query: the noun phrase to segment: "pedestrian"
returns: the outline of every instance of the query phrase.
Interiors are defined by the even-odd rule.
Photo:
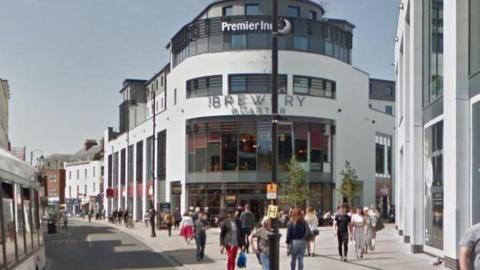
[[[148,229],[149,223],[149,218],[150,220],[149,215],[149,211],[146,211],[144,215],[144,219],[145,225]]]
[[[165,215],[163,220],[167,227],[168,233],[169,238],[171,235],[172,227],[174,222],[174,218],[170,211],[168,211]]]
[[[316,237],[319,233],[318,227],[319,223],[318,217],[317,216],[313,208],[309,207],[306,214],[305,219],[312,233],[312,237],[309,242],[308,240],[307,247],[307,255],[312,257],[315,256],[315,243]]]
[[[345,262],[347,261],[348,251],[349,231],[351,233],[352,228],[351,225],[351,218],[347,213],[347,209],[346,205],[342,205],[339,209],[334,219],[334,226],[335,236],[337,237],[338,245],[338,249],[339,255],[341,260]],[[342,245],[343,247],[343,254],[342,251]]]
[[[364,254],[367,254],[369,250],[372,251],[375,249],[376,229],[376,217],[372,211],[367,207],[364,207],[363,211],[364,217],[366,221],[365,240]]]
[[[187,213],[186,214],[185,212],[180,225],[180,235],[184,237],[186,244],[190,244],[190,242],[193,237],[193,220],[191,216]]]
[[[357,260],[363,259],[363,253],[365,245],[366,224],[366,220],[364,217],[363,212],[361,208],[356,209],[356,213],[352,215],[351,221],[353,225],[353,236],[355,244],[355,249]]]
[[[292,212],[291,218],[287,227],[287,237],[286,241],[287,245],[287,255],[291,255],[291,260],[290,264],[291,270],[295,270],[298,262],[298,270],[304,270],[304,257],[306,249],[307,243],[307,239],[311,238],[311,232],[309,227],[305,220],[302,209],[298,208],[294,208]]]
[[[181,221],[182,218],[179,208],[176,208],[176,209],[173,215],[174,219],[175,223],[174,221],[175,226],[174,227],[175,229],[179,229],[179,225]]]
[[[196,255],[197,261],[200,261],[204,259],[204,254],[206,242],[206,231],[208,228],[208,224],[207,215],[204,213],[199,213],[194,224],[194,229],[196,248]]]
[[[118,213],[117,209],[115,209],[112,214],[113,225],[114,223],[115,225],[117,221],[117,217]]]
[[[480,222],[468,229],[459,245],[460,246],[459,255],[459,262],[461,270],[480,270]]]
[[[250,234],[249,238],[249,242],[252,243],[252,251],[259,255],[261,264],[263,270],[269,270],[269,236],[271,229],[271,221],[267,215],[261,220],[261,227],[257,229],[252,233]],[[255,237],[258,241],[253,241]]]
[[[220,252],[222,255],[226,249],[227,257],[227,270],[234,270],[236,261],[237,254],[239,249],[243,249],[245,240],[242,236],[241,229],[241,223],[235,215],[235,210],[231,208],[228,212],[227,217],[223,222],[221,226],[220,233]]]
[[[249,253],[249,244],[250,246],[249,238],[250,234],[251,234],[255,224],[255,218],[254,214],[250,211],[250,208],[248,204],[244,206],[244,210],[240,215],[240,220],[242,227],[242,237],[246,240],[245,245],[246,252]]]
[[[123,214],[123,218],[125,226],[127,227],[130,225],[128,224],[129,214],[128,209],[126,209]]]
[[[63,219],[64,229],[67,230],[68,218],[68,217],[67,213],[64,213],[62,219]]]
[[[149,211],[149,218],[151,230],[151,237],[156,237],[155,224],[156,212],[152,205]]]
[[[88,220],[90,224],[92,218],[93,210],[89,210],[91,211],[88,211]]]
[[[122,223],[123,215],[123,211],[120,209],[118,209],[117,214],[117,220],[119,225],[123,224]]]

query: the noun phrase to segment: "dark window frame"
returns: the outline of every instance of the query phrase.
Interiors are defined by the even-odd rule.
[[[260,9],[260,4],[256,3],[248,3],[244,5],[244,14],[248,16],[255,16],[262,15]],[[247,9],[248,11],[248,7],[256,7],[257,9],[257,14],[248,14]]]
[[[289,17],[296,18],[300,18],[301,16],[301,10],[299,6],[289,5],[288,6],[287,12],[288,16]],[[297,14],[293,16],[290,12],[293,11],[294,9]]]
[[[195,78],[186,81],[186,97],[187,99],[199,97],[204,97],[211,96],[222,95],[223,91],[223,75],[210,75],[212,76],[207,76]],[[199,91],[204,91],[204,94],[198,94]]]
[[[263,73],[244,73],[240,74],[228,74],[228,94],[270,94],[272,93],[268,90],[271,89],[271,74]],[[278,74],[278,80],[279,94],[288,94],[288,76],[285,74]],[[235,80],[235,76],[237,81],[241,79],[245,81],[245,90],[238,92],[232,92],[232,80]],[[261,83],[266,82],[265,89],[267,90],[264,92],[252,90],[249,90],[250,86],[254,88],[256,83]],[[284,86],[284,90],[281,89],[282,86]],[[265,85],[261,85],[258,87],[262,87]]]
[[[231,16],[235,15],[233,13],[233,7],[231,4],[230,6],[226,6],[222,7],[222,16],[225,17]],[[231,14],[227,14],[227,10],[231,10]]]
[[[317,77],[306,76],[300,75],[293,75],[293,94],[295,95],[299,95],[317,97],[327,98],[332,99],[336,99],[336,89],[337,91],[336,81],[331,80]],[[295,91],[295,79],[297,78],[308,79],[308,92],[307,94],[298,92]],[[322,84],[323,91],[324,95],[313,95],[312,93],[312,89],[314,84]],[[325,92],[326,94],[327,83],[330,83],[332,88],[331,91],[332,94],[331,97],[326,95]]]

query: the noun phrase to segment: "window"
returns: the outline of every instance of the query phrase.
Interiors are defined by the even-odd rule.
[[[259,8],[259,4],[246,4],[245,7],[245,15],[261,15],[261,13]]]
[[[174,105],[178,104],[177,103],[177,89],[174,89]]]
[[[389,97],[393,97],[394,95],[393,87],[391,86],[386,86],[385,89],[385,95]]]
[[[230,37],[230,45],[231,49],[245,49],[247,46],[247,36],[244,34],[232,34]]]
[[[95,177],[95,165],[92,169],[92,177]]]
[[[317,20],[317,14],[316,12],[311,10],[310,12],[309,10],[309,19],[313,20]]]
[[[72,189],[70,185],[69,188],[69,198],[72,198]]]
[[[3,230],[5,233],[5,241],[6,257],[5,259],[8,265],[12,265],[16,261],[15,256],[15,230],[16,232],[14,217],[14,207],[15,203],[14,198],[15,198],[12,184],[3,182],[2,185],[3,199],[2,197],[3,205],[3,217],[2,221],[3,225]],[[22,243],[17,240],[17,243]]]
[[[299,94],[315,96],[320,97],[335,98],[336,86],[336,82],[328,80],[319,78],[299,76],[293,76],[293,88],[294,94]]]
[[[77,170],[77,180],[79,180],[80,179],[79,174],[79,170]]]
[[[143,183],[143,141],[139,141],[136,146],[136,174],[137,184],[139,184]]]
[[[246,93],[271,93],[271,74],[236,74],[234,75],[229,75],[229,93],[233,94]],[[287,93],[287,75],[278,75],[278,85],[279,93],[283,94]]]
[[[476,0],[470,0],[470,27],[469,31],[470,39],[470,75],[477,74],[480,70],[480,1]]]
[[[388,114],[392,115],[393,114],[393,110],[392,106],[385,106],[385,112]]]
[[[288,6],[288,16],[291,17],[297,18],[300,17],[300,8],[296,6]]]
[[[385,174],[385,146],[381,144],[377,143],[376,144],[376,153],[375,157],[376,163],[375,169],[376,167],[376,173],[381,175]]]
[[[240,134],[239,139],[239,170],[256,170],[256,151],[257,145],[256,147],[257,142],[256,133],[243,133],[245,134]]]
[[[187,98],[200,97],[210,96],[217,95],[222,95],[222,75],[212,76],[193,79],[187,81],[186,86],[187,94]]]
[[[69,171],[69,179],[72,179],[71,175],[71,171]]]
[[[307,162],[308,160],[308,148],[309,150],[308,137],[309,129],[308,124],[301,123],[299,124],[295,124],[294,127],[295,151],[295,155],[298,161],[301,162]]]
[[[225,6],[227,7],[223,7],[222,14],[224,17],[228,16],[232,16],[233,14],[233,7],[231,6]]]
[[[84,193],[86,197],[87,194],[87,185],[84,185]]]
[[[87,169],[85,169],[84,172],[84,178],[86,181],[88,176],[87,175]]]
[[[225,171],[235,171],[237,168],[237,136],[234,134],[223,134],[222,137],[222,169]]]
[[[443,95],[443,42],[444,44],[443,35],[443,0],[430,0],[424,2],[426,6],[425,10],[427,19],[424,21],[428,24],[426,28],[429,34],[425,34],[425,51],[428,52],[427,69],[427,77],[429,77],[428,86],[424,88],[424,106],[428,105]]]
[[[294,49],[299,50],[308,50],[308,38],[304,36],[294,36]]]
[[[95,183],[93,183],[93,193],[97,192],[95,191],[96,187],[95,189]]]

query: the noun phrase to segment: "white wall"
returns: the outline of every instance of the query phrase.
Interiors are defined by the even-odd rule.
[[[103,161],[91,161],[89,162],[65,163],[66,176],[65,195],[66,199],[74,198],[78,198],[80,193],[81,195],[85,194],[85,185],[87,185],[87,199],[83,201],[88,201],[88,196],[96,196],[102,191],[100,190],[101,168],[104,166]],[[79,186],[79,195],[77,192],[77,186]],[[77,177],[77,170],[79,173],[79,177]],[[70,186],[71,188],[71,195],[70,192]]]

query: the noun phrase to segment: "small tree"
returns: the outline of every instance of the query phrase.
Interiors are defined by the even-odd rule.
[[[305,172],[298,162],[295,157],[292,157],[288,164],[287,163],[288,169],[288,182],[286,188],[288,199],[289,204],[294,207],[304,207],[306,202],[310,195],[309,187],[307,182],[305,178]]]
[[[337,191],[342,195],[343,199],[347,201],[350,206],[352,206],[353,198],[358,194],[360,190],[359,181],[356,170],[352,167],[349,161],[345,161],[344,169],[339,173],[342,177],[342,183],[340,187]]]

